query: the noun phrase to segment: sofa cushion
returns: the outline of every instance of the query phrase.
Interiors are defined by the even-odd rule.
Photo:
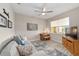
[[[2,56],[11,56],[11,51],[10,51],[12,47],[15,43],[15,41],[12,41],[2,50],[1,55]],[[13,50],[14,52],[14,49]]]
[[[19,56],[19,53],[16,47],[19,45],[14,41],[14,42],[10,50],[10,55],[13,56]]]
[[[18,45],[17,47],[18,53],[19,51],[20,56],[27,56],[32,54],[32,46],[30,45]]]

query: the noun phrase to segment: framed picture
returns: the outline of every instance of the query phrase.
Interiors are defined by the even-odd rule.
[[[36,24],[31,23],[27,23],[27,30],[30,31],[37,31],[38,29],[38,25]]]
[[[12,23],[9,19],[8,22],[8,28],[12,28]]]
[[[7,18],[5,17],[1,14],[0,15],[0,27],[7,27]]]

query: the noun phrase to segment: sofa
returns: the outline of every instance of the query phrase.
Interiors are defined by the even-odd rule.
[[[13,38],[10,38],[1,43],[0,48],[0,56],[20,56],[18,51],[16,47],[19,45],[16,43],[14,36]],[[41,55],[43,55],[39,53],[41,52],[38,52],[35,48],[31,43],[31,42],[24,38],[32,47],[32,54],[28,56],[32,56]]]

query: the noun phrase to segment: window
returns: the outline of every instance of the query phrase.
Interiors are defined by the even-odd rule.
[[[65,34],[66,28],[69,27],[69,17],[68,17],[54,21],[51,22],[51,32],[54,33],[61,33]]]

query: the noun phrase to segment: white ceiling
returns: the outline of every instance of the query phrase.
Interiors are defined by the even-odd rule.
[[[50,13],[49,13],[45,15],[39,15],[41,14],[34,11],[34,10],[38,9],[43,8],[43,3],[22,3],[18,5],[19,4],[13,3],[15,4],[11,4],[12,8],[13,8],[14,12],[21,14],[26,15],[33,17],[39,18],[42,19],[47,19],[55,16],[60,14],[64,12],[66,12],[72,9],[79,7],[79,4],[77,3],[46,3],[45,7],[47,11],[48,10],[52,10],[54,12]]]

